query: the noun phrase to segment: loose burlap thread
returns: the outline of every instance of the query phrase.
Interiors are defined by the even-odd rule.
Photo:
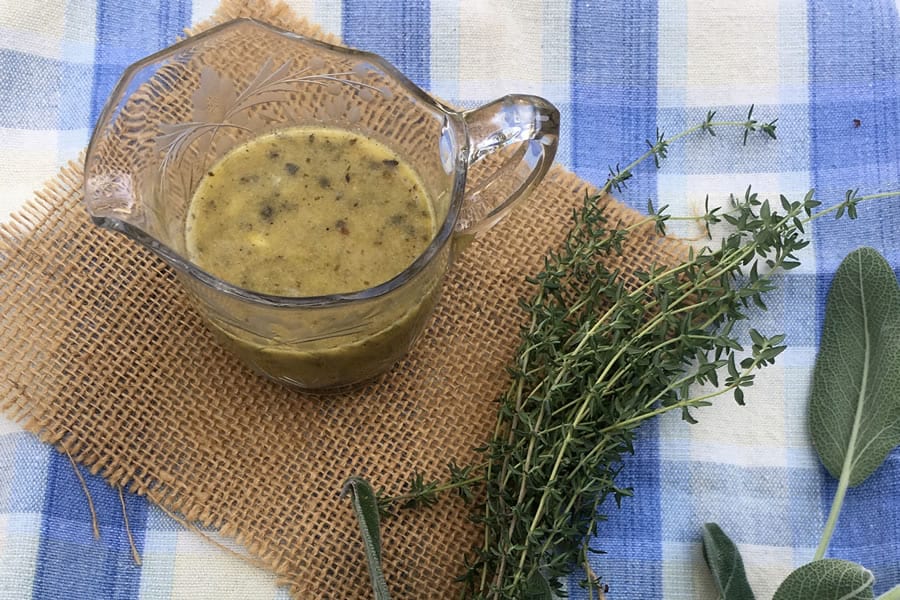
[[[572,211],[593,188],[557,165],[524,205],[467,250],[448,275],[434,319],[412,351],[393,371],[354,391],[324,396],[297,393],[258,377],[215,343],[163,262],[125,238],[93,226],[82,205],[82,166],[69,164],[0,229],[0,349],[2,409],[23,426],[117,486],[124,486],[192,522],[212,527],[233,538],[288,585],[295,598],[369,598],[371,591],[356,524],[348,502],[339,499],[341,486],[349,475],[362,475],[384,489],[398,493],[414,470],[432,479],[445,476],[448,460],[466,464],[477,458],[472,449],[487,440],[493,428],[498,399],[508,382],[505,367],[513,358],[524,317],[516,302],[532,292],[524,277],[539,270],[545,253],[563,240]],[[449,497],[434,508],[401,512],[383,525],[384,562],[388,583],[397,598],[450,598],[459,595],[453,578],[461,573],[464,554],[480,542],[480,530],[468,520],[470,506]],[[263,0],[225,0],[211,20],[196,27],[194,33],[231,18],[250,17],[307,35],[337,41],[286,8]],[[628,270],[674,261],[680,254],[680,245],[648,231],[632,237],[625,254]],[[609,199],[610,219],[632,224],[640,215]]]

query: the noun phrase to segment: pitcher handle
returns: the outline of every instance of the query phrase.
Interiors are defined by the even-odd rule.
[[[469,146],[468,163],[470,167],[490,155],[516,144],[520,146],[500,159],[497,166],[472,186],[467,185],[457,227],[458,235],[469,239],[486,231],[503,219],[519,200],[524,199],[543,178],[552,164],[558,145],[560,116],[556,107],[543,98],[530,95],[508,95],[479,108],[463,113],[468,131]]]

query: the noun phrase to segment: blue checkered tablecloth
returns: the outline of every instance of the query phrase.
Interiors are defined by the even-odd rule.
[[[752,184],[761,195],[798,199],[812,187],[821,200],[839,201],[848,187],[864,193],[900,188],[900,22],[897,4],[890,0],[837,1],[583,0],[293,0],[292,7],[355,46],[383,54],[420,85],[456,105],[472,107],[510,91],[544,95],[561,109],[563,121],[559,161],[587,180],[602,184],[610,167],[642,153],[657,127],[671,134],[702,119],[710,108],[724,118],[742,119],[752,102],[759,118],[778,118],[779,140],[752,139],[743,147],[735,132],[673,146],[662,170],[641,169],[621,199],[641,210],[649,198],[679,214],[697,214],[707,195],[716,203]],[[769,333],[785,332],[790,348],[748,393],[743,409],[727,399],[697,413],[701,423],[690,427],[674,415],[645,424],[620,482],[636,491],[603,525],[595,544],[609,553],[595,558],[595,570],[611,584],[610,599],[716,599],[699,550],[701,524],[717,521],[740,546],[757,598],[770,598],[787,572],[811,559],[837,485],[822,469],[809,443],[805,412],[828,286],[840,259],[860,244],[876,247],[900,270],[900,200],[862,206],[859,221],[817,221],[800,269],[780,277],[766,313],[753,316],[757,327]],[[142,565],[133,562],[118,492],[83,470],[98,513],[101,536],[95,541],[84,493],[69,460],[9,421],[0,419],[0,599],[288,598],[271,575],[250,566],[185,529],[141,497],[125,495],[127,514]],[[128,64],[171,43],[188,27],[213,13],[213,0],[0,0],[0,220],[7,218],[67,160],[77,158],[113,85]],[[878,594],[900,583],[900,450],[895,450],[868,482],[850,492],[828,555],[860,562],[876,574]],[[694,237],[693,226],[681,225],[675,232]],[[581,599],[583,592],[572,584],[571,596]]]

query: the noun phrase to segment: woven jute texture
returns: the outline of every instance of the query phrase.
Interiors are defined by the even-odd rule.
[[[430,478],[445,477],[448,460],[465,464],[477,458],[472,449],[488,439],[524,318],[516,302],[532,292],[524,277],[539,270],[545,253],[562,241],[573,209],[592,188],[557,165],[527,203],[466,251],[448,275],[435,317],[414,349],[393,371],[352,392],[317,397],[288,390],[255,375],[214,342],[165,264],[124,237],[93,226],[82,205],[82,167],[73,163],[38,193],[19,214],[0,227],[0,397],[4,411],[40,437],[118,486],[125,486],[192,522],[215,528],[243,544],[252,555],[286,582],[296,598],[369,598],[371,593],[358,530],[348,501],[338,498],[343,483],[349,475],[363,475],[388,491],[400,491],[414,469]],[[433,509],[402,512],[384,523],[384,559],[387,580],[396,598],[457,597],[463,554],[480,541],[463,502],[448,498]],[[321,31],[282,6],[260,1],[226,0],[212,20],[196,29],[246,15],[306,35],[323,37]],[[648,232],[634,237],[626,249],[627,271],[676,260],[681,245]],[[631,224],[639,215],[609,199],[609,218]]]

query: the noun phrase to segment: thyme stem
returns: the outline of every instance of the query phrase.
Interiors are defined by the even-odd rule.
[[[662,234],[669,216],[651,206],[647,217],[627,226],[608,224],[602,203],[610,192],[622,189],[640,164],[652,158],[658,166],[672,143],[701,132],[715,135],[716,128],[742,128],[744,144],[752,131],[775,137],[775,120],[763,124],[753,118],[753,106],[744,120],[714,121],[712,112],[700,123],[668,138],[659,133],[646,151],[623,169],[615,168],[598,194],[585,198],[584,206],[574,213],[572,227],[561,249],[548,255],[543,271],[528,280],[536,286],[535,294],[521,305],[529,314],[507,392],[503,395],[492,437],[484,449],[485,463],[454,472],[451,483],[425,483],[414,477],[412,491],[390,500],[432,503],[437,493],[484,485],[484,499],[477,518],[484,523],[484,538],[463,579],[471,599],[519,599],[554,586],[577,565],[583,566],[590,595],[603,594],[600,578],[590,569],[587,537],[605,517],[597,512],[610,494],[618,501],[631,493],[614,485],[636,428],[647,420],[678,409],[686,421],[694,422],[690,412],[727,393],[743,404],[743,390],[752,385],[756,372],[771,364],[784,349],[784,335],[765,336],[750,328],[752,345],[746,358],[736,356],[745,349],[732,333],[733,324],[747,318],[743,310],[752,304],[765,308],[763,297],[774,288],[772,273],[800,265],[795,253],[806,246],[804,226],[829,214],[854,218],[861,202],[900,196],[900,190],[861,196],[851,190],[840,203],[821,210],[811,191],[799,202],[780,197],[780,206],[758,198],[750,189],[725,212],[707,208],[704,216],[675,218],[696,219],[709,227],[725,222],[732,230],[717,249],[692,250],[677,264],[655,265],[632,282],[604,265],[621,254],[626,237],[652,225]],[[714,390],[691,395],[691,386],[711,384]],[[720,386],[719,372],[727,374]]]

